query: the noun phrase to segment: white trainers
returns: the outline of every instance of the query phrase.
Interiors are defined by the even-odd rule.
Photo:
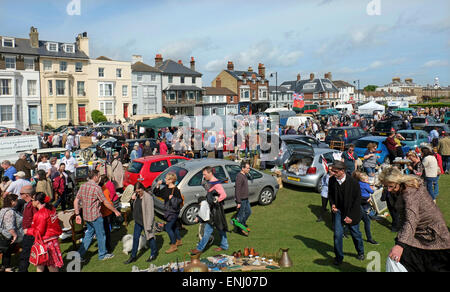
[[[102,261],[112,259],[114,256],[114,254],[106,254],[102,260]]]

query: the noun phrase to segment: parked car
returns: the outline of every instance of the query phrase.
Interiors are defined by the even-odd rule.
[[[448,124],[441,123],[437,124],[430,124],[422,129],[429,134],[436,126],[438,129],[439,135],[441,136],[445,133],[450,133],[450,128]]]
[[[342,127],[338,128],[330,128],[325,139],[325,143],[327,144],[331,144],[331,141],[343,141],[345,145],[353,143],[360,138],[368,135],[369,134],[362,129],[358,127]]]
[[[206,191],[202,185],[203,179],[203,175],[202,170],[207,166],[212,167],[215,177],[223,182],[223,186],[227,196],[224,202],[224,210],[236,207],[235,196],[235,185],[236,175],[241,171],[240,164],[232,161],[215,159],[198,159],[196,160],[183,161],[175,165],[168,168],[155,179],[152,186],[152,189],[156,187],[157,181],[164,179],[168,172],[174,172],[177,176],[177,185],[184,197],[184,205],[180,212],[180,217],[184,223],[188,225],[195,224],[195,219],[199,209],[198,199],[201,197],[206,197]],[[251,204],[257,202],[261,205],[269,205],[275,200],[279,187],[278,183],[274,177],[251,168],[249,175],[248,187],[249,189],[249,200]],[[155,211],[160,214],[164,214],[164,203],[161,198],[154,196],[155,207]]]
[[[128,168],[124,175],[124,188],[131,184],[133,185],[140,181],[147,188],[151,186],[155,178],[171,166],[179,163],[180,161],[189,160],[188,158],[182,156],[172,155],[156,155],[136,159],[130,163]]]
[[[400,133],[405,139],[405,140],[401,142],[403,143],[411,149],[416,149],[418,146],[419,148],[422,143],[427,143],[429,142],[428,137],[428,133],[422,130],[402,130],[397,133]]]
[[[327,164],[330,164],[334,162],[333,153],[339,153],[338,150],[318,148],[314,148],[309,144],[304,142],[298,144],[294,147],[290,148],[288,152],[288,158],[283,165],[282,178],[283,183],[306,187],[314,188],[318,192],[320,193],[322,189],[322,178],[326,173],[326,172],[321,161],[325,158]]]
[[[356,141],[354,151],[358,157],[364,160],[364,155],[367,150],[368,143],[375,143],[377,146],[376,150],[378,155],[380,156],[377,161],[377,162],[381,164],[389,161],[389,152],[386,146],[383,142],[387,139],[387,137],[379,136],[370,136],[364,137]],[[405,154],[410,150],[410,147],[403,143],[402,149]]]
[[[392,131],[393,128],[396,132],[402,130],[406,130],[406,126],[403,120],[388,120],[386,121],[381,121],[377,122],[374,128],[373,134],[377,136],[389,136],[389,135]]]
[[[329,145],[325,143],[314,137],[306,135],[283,135],[282,137],[281,135],[281,140],[287,142],[285,143],[290,143],[285,141],[292,140],[298,140],[306,142],[310,144],[314,147],[312,148],[329,148]]]
[[[414,117],[411,121],[411,125],[413,129],[417,130],[421,130],[428,125],[438,123],[438,122],[434,117],[428,116],[426,117]]]

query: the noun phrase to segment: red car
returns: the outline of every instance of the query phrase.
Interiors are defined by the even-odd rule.
[[[157,155],[153,156],[149,156],[136,159],[129,165],[128,169],[125,173],[124,178],[124,188],[131,184],[133,185],[140,181],[146,189],[151,186],[155,178],[168,168],[173,165],[174,165],[183,160],[190,160],[187,158],[182,156],[172,155]]]

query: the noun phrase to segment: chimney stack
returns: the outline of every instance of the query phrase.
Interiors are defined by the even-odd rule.
[[[253,72],[253,68],[250,66],[248,69],[249,72]]]
[[[182,60],[178,60],[178,64],[183,65],[183,64]]]
[[[232,71],[234,71],[234,65],[232,61],[229,61],[227,66],[227,70]]]
[[[216,86],[214,87],[218,88],[221,88],[221,81],[220,77],[217,77],[216,82]]]
[[[301,79],[301,75],[299,73],[297,76],[297,81],[300,81]]]
[[[258,73],[264,80],[265,78],[265,69],[264,64],[260,63],[258,67]]]
[[[88,56],[90,55],[89,52],[89,39],[87,35],[87,32],[83,32],[83,33],[78,35],[76,39],[76,43],[78,50],[82,51],[83,52]]]
[[[332,80],[332,73],[330,72],[328,72],[328,78],[331,82]]]
[[[311,73],[310,76],[310,80],[313,81],[315,77],[314,73]]]
[[[132,64],[134,64],[138,62],[143,62],[143,58],[142,55],[133,55],[132,58]]]
[[[191,57],[190,68],[192,71],[195,71],[195,61],[194,57]]]
[[[161,66],[163,62],[163,59],[161,54],[157,54],[155,58],[155,67],[157,68]]]
[[[30,30],[30,35],[29,33],[30,39],[30,43],[32,48],[39,48],[39,34],[37,28],[33,27],[31,27]]]

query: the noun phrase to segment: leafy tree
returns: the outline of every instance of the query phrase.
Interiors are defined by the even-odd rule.
[[[371,92],[375,91],[378,86],[374,85],[369,85],[365,87],[364,90],[366,92]]]
[[[107,119],[102,112],[98,110],[93,110],[91,114],[92,121],[96,124],[102,122],[106,122],[107,120]]]

